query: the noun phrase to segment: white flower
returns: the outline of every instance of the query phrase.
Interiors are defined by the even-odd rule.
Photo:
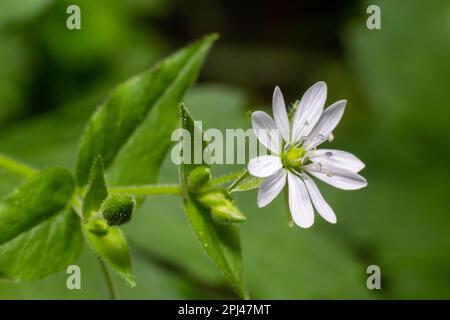
[[[280,89],[276,87],[273,96],[273,119],[265,112],[257,111],[252,114],[252,125],[256,135],[261,143],[273,153],[269,155],[264,155],[251,159],[248,165],[249,174],[257,177],[266,178],[260,187],[257,203],[259,207],[263,207],[270,203],[283,189],[287,178],[288,184],[289,206],[293,220],[297,225],[303,228],[308,228],[313,225],[314,219],[313,205],[318,213],[327,221],[331,223],[336,223],[336,217],[332,209],[324,199],[315,183],[309,175],[313,176],[337,188],[348,190],[360,189],[368,185],[365,179],[357,173],[366,166],[353,154],[343,151],[328,149],[316,149],[322,142],[333,139],[332,132],[339,122],[343,114],[346,104],[346,100],[339,100],[323,111],[327,93],[327,85],[323,82],[318,82],[305,92],[291,121],[288,116],[283,96]]]

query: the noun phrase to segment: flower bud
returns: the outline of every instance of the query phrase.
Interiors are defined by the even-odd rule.
[[[113,193],[106,198],[101,207],[101,211],[104,218],[110,226],[116,226],[121,225],[129,221],[135,209],[136,205],[136,201],[134,196],[132,195],[120,193]]]
[[[105,236],[108,232],[108,226],[105,220],[100,218],[94,218],[96,219],[92,219],[88,222],[87,229],[88,231],[100,237],[101,237]]]
[[[224,193],[225,192],[217,191],[206,192],[208,193],[202,195],[197,199],[201,202],[200,203],[206,207],[210,207],[225,204],[229,200]]]
[[[200,166],[195,168],[189,173],[188,180],[189,189],[194,190],[200,189],[202,187],[207,183],[208,183],[211,178],[211,169],[207,167],[203,166]]]
[[[241,211],[230,202],[229,204],[223,205],[213,206],[211,209],[211,213],[215,221],[221,223],[237,223],[245,221],[247,219],[246,218]]]
[[[227,196],[223,191],[211,191],[199,197],[198,200],[202,205],[210,209],[212,216],[214,220],[220,223],[231,223],[242,222],[246,220],[246,218]]]

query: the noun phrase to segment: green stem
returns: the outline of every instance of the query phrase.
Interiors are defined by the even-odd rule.
[[[246,171],[244,168],[243,170],[232,172],[222,175],[216,178],[213,178],[208,184],[209,187],[212,187],[224,184],[230,182],[234,181],[244,174]]]
[[[79,196],[78,193],[75,193],[72,198],[70,203],[73,209],[78,215],[81,218],[83,218],[82,207],[82,201]]]
[[[171,195],[181,195],[181,186],[177,184],[168,184],[164,185],[148,185],[130,186],[116,187],[108,188],[108,191],[112,193],[127,193],[132,194],[136,196]]]
[[[0,154],[0,168],[2,168],[15,174],[21,177],[28,177],[36,173],[35,169],[25,164],[5,155],[1,153]]]
[[[100,264],[102,272],[104,276],[107,287],[109,292],[110,300],[117,300],[118,298],[117,290],[116,289],[113,280],[112,276],[106,265],[101,258],[98,258],[98,260]]]

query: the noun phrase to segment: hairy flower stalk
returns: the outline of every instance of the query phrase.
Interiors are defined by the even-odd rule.
[[[331,223],[336,223],[335,213],[324,199],[310,175],[315,177],[337,188],[348,190],[360,189],[367,185],[366,180],[357,173],[364,168],[364,164],[355,156],[345,151],[326,149],[315,149],[321,144],[334,138],[332,132],[342,117],[346,104],[345,100],[339,100],[323,111],[327,92],[327,88],[325,82],[318,82],[305,92],[293,116],[291,121],[288,116],[283,96],[280,89],[276,87],[273,96],[273,119],[265,112],[257,111],[252,114],[252,125],[256,135],[261,143],[272,152],[272,154],[253,158],[248,165],[248,169],[251,175],[265,179],[259,190],[257,203],[260,208],[269,204],[284,188],[287,180],[289,196],[289,206],[293,220],[297,225],[303,228],[308,228],[314,224],[314,213],[313,204],[318,213],[326,220]]]

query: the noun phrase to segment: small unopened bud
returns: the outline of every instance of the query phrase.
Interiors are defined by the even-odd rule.
[[[231,223],[242,222],[246,220],[246,218],[223,191],[213,191],[205,194],[199,197],[198,199],[201,204],[211,210],[212,217],[219,223]]]
[[[108,232],[108,226],[105,220],[100,218],[101,219],[95,218],[97,219],[92,219],[92,220],[88,222],[88,228],[87,226],[88,231],[96,235],[101,237],[106,235]]]
[[[110,226],[116,226],[121,225],[129,221],[135,209],[136,205],[136,201],[134,196],[129,194],[117,193],[113,193],[106,198],[101,207],[101,211],[104,218]]]
[[[188,180],[189,189],[194,190],[196,190],[202,187],[207,183],[208,183],[211,178],[211,169],[207,167],[203,166],[200,166],[195,168],[189,173]]]
[[[225,203],[229,200],[223,192],[219,191],[211,191],[199,197],[199,199],[198,199],[204,206],[209,207],[226,204]]]
[[[246,218],[240,210],[232,204],[230,202],[230,204],[214,206],[211,209],[211,213],[213,217],[217,222],[224,223],[237,223],[242,222],[246,220]]]

